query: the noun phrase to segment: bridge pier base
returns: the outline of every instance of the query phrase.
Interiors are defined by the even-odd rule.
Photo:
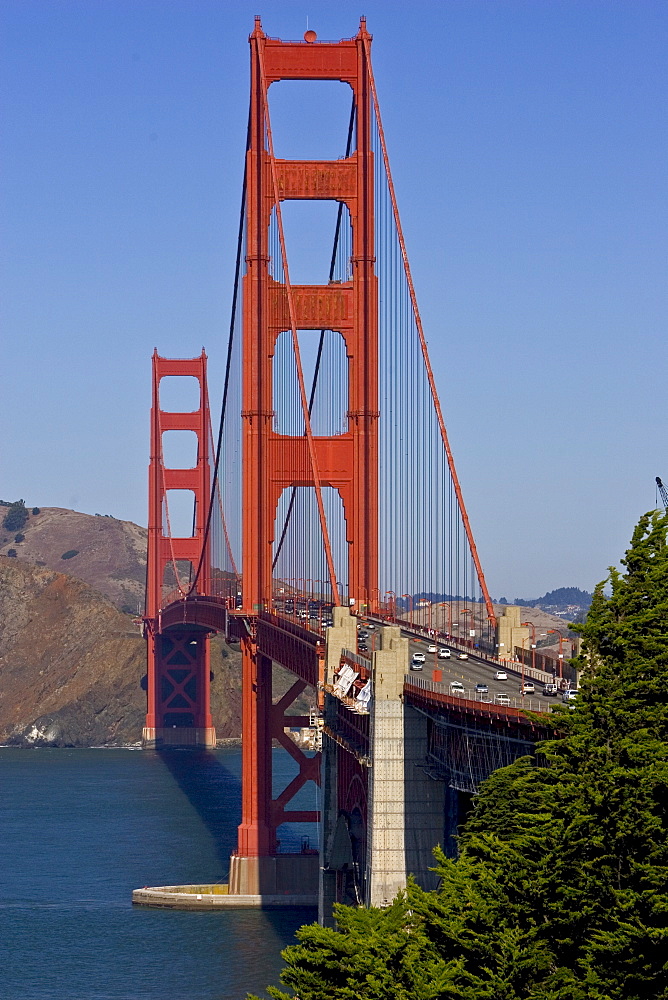
[[[142,732],[142,746],[146,749],[158,749],[172,747],[216,748],[216,732],[214,727],[198,728],[173,727],[169,728],[161,727],[145,727]]]
[[[301,905],[315,905],[318,880],[319,857],[317,852],[294,854],[277,854],[272,856],[246,857],[232,855],[230,859],[229,887],[228,891],[230,896],[249,896],[266,897],[299,895],[308,900]]]

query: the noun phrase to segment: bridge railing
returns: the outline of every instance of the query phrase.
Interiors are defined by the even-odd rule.
[[[518,716],[527,711],[536,713],[545,714],[544,704],[539,701],[527,697],[510,699],[511,705],[496,704],[489,695],[483,695],[478,693],[472,688],[459,695],[449,691],[443,682],[437,682],[421,677],[417,677],[413,674],[406,674],[405,679],[405,689],[409,694],[412,688],[421,693],[423,698],[444,704],[451,708],[458,708],[466,711],[475,710],[513,716]]]

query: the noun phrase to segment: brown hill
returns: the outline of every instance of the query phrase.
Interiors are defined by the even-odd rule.
[[[17,558],[38,567],[47,568],[74,576],[107,596],[116,608],[135,615],[143,608],[145,583],[147,530],[129,521],[121,521],[109,516],[91,515],[61,508],[47,507],[41,509],[37,515],[30,512],[26,522],[19,532],[8,531],[1,525],[8,508],[0,508],[0,555],[15,551]]]
[[[109,599],[82,581],[46,567],[32,566],[22,560],[0,556],[0,741],[28,745],[79,746],[135,744],[140,740],[147,700],[141,683],[146,671],[146,647],[131,617],[120,612]],[[217,637],[212,644],[212,710],[218,737],[240,736],[240,655]]]

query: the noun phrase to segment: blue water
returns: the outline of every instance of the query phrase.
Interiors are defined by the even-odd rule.
[[[249,990],[264,996],[264,986],[278,983],[281,949],[291,942],[298,926],[315,918],[314,910],[272,911],[241,910],[206,913],[136,908],[130,902],[133,887],[224,880],[235,841],[240,807],[240,749],[234,748],[207,753],[116,750],[20,750],[1,748],[0,757],[0,1000],[195,1000],[243,1000]],[[296,771],[287,753],[273,751],[277,781],[283,785]],[[302,832],[282,830],[283,849],[298,848]],[[299,808],[312,806],[302,798]]]

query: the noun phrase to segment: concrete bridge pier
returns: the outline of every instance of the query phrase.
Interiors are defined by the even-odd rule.
[[[434,845],[444,842],[445,784],[429,779],[424,767],[427,750],[427,718],[413,708],[404,704],[402,695],[405,674],[408,670],[408,639],[402,638],[399,627],[386,627],[382,629],[381,648],[373,656],[373,698],[371,710],[371,767],[369,773],[367,844],[367,905],[378,906],[388,905],[400,889],[404,888],[409,872],[425,888],[434,888],[437,880],[431,871]]]
[[[319,922],[333,926],[332,907],[342,897],[349,873],[354,872],[360,893],[358,902],[373,906],[388,905],[404,885],[410,872],[425,889],[437,886],[432,871],[434,845],[445,842],[446,783],[430,779],[425,768],[429,719],[403,701],[403,687],[409,659],[409,645],[397,626],[383,627],[380,631],[380,648],[372,654],[372,698],[370,704],[368,756],[363,759],[369,766],[357,766],[366,787],[366,849],[361,861],[355,856],[356,840],[346,796],[350,783],[350,754],[335,738],[342,708],[340,700],[331,693],[335,669],[339,666],[342,650],[355,650],[356,623],[346,607],[334,609],[334,626],[328,630],[326,686],[322,756],[321,803],[322,834],[319,887]]]
[[[408,640],[402,637],[399,627],[384,627],[381,631],[381,648],[373,653],[373,688],[370,727],[370,753],[372,764],[370,771],[367,823],[367,905],[378,906],[387,905],[406,882],[406,863],[405,812],[406,806],[404,724],[404,705],[401,697],[404,678],[408,665]]]
[[[338,703],[334,696],[326,692],[324,698],[323,716],[324,726],[321,755],[321,835],[318,897],[319,905],[319,922],[324,926],[334,926],[333,908],[338,896],[338,873],[353,866],[352,848],[347,826],[341,815],[338,790],[339,784],[338,756],[341,751],[337,744],[327,733],[336,731]],[[343,650],[355,651],[357,647],[357,620],[346,606],[334,607],[332,613],[333,625],[327,630],[325,676],[325,683],[328,688],[334,683],[334,674],[339,665]]]

